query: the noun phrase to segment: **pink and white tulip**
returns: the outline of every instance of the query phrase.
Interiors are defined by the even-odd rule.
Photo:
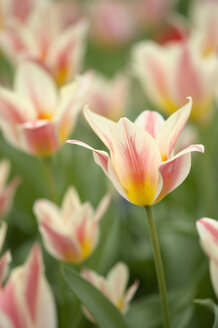
[[[180,185],[186,179],[191,167],[191,151],[197,151],[204,152],[204,147],[201,145],[192,145],[184,149],[175,155],[174,152],[174,146],[190,115],[192,104],[191,98],[189,98],[189,102],[183,107],[173,114],[165,121],[159,113],[150,111],[143,111],[134,123],[123,117],[116,123],[92,112],[86,108],[84,113],[87,120],[94,131],[110,151],[110,158],[107,152],[103,151],[97,150],[82,142],[75,140],[67,140],[68,143],[80,145],[89,149],[93,152],[95,162],[101,167],[119,193],[126,199],[134,204],[142,206],[151,205],[158,202],[165,196]]]
[[[127,107],[128,93],[128,81],[126,76],[120,75],[115,76],[115,78],[111,80],[105,78],[105,77],[95,74],[93,80],[92,85],[89,92],[87,102],[92,110],[97,113],[110,119],[115,120],[119,119],[125,112]]]
[[[196,44],[189,42],[176,42],[163,46],[157,44],[153,42],[143,42],[136,46],[133,52],[133,68],[143,87],[147,95],[157,108],[162,111],[169,114],[175,112],[184,103],[186,98],[190,95],[193,99],[193,107],[191,117],[195,121],[203,123],[210,119],[214,98],[214,85],[217,63],[215,56],[210,56],[206,58],[202,56]]]
[[[212,54],[217,54],[218,50],[218,19],[217,21],[218,13],[218,2],[214,1],[203,2],[196,2],[194,6],[192,11],[193,29],[192,33],[193,41],[197,43],[199,50],[204,57],[210,56]]]
[[[5,28],[7,23],[13,19],[24,22],[28,17],[32,11],[41,1],[37,0],[18,0],[20,1],[14,0],[0,0],[0,29],[4,29]]]
[[[67,191],[63,200],[62,207],[58,208],[55,204],[50,201],[42,199],[35,202],[34,207],[34,212],[37,218],[41,234],[47,251],[55,258],[65,262],[80,263],[90,256],[96,247],[99,239],[99,221],[103,215],[109,203],[110,198],[107,194],[103,199],[95,212],[89,202],[81,203],[78,195],[75,189],[71,187]]]
[[[14,269],[11,274],[9,280],[3,288],[0,298],[0,328],[43,328],[48,327],[53,328],[57,328],[57,323],[55,306],[53,296],[44,274],[44,270],[41,252],[39,245],[35,245],[32,250],[27,260],[24,265]]]
[[[30,16],[25,24],[15,20],[12,21],[4,31],[0,38],[0,43],[4,52],[14,65],[18,64],[22,61],[27,60],[38,63],[45,69],[51,73],[58,85],[62,85],[72,80],[81,68],[85,46],[85,37],[87,29],[87,23],[82,21],[66,26],[67,22],[63,22],[62,16],[62,12],[59,11],[59,5],[51,2],[38,7]]]
[[[129,271],[127,266],[122,262],[118,262],[108,273],[106,278],[91,270],[86,269],[82,271],[82,276],[88,281],[92,284],[108,298],[113,304],[116,307],[124,314],[126,313],[129,307],[129,304],[135,293],[138,287],[138,280],[131,286],[126,290],[129,277]],[[88,310],[83,306],[83,311],[86,317],[93,322],[95,322],[95,320]]]
[[[90,83],[90,74],[86,74],[78,78],[73,82],[63,87],[59,90],[56,86],[54,81],[48,73],[38,66],[32,63],[24,63],[18,69],[16,73],[14,91],[9,90],[2,87],[0,89],[0,126],[7,141],[17,148],[33,155],[42,156],[48,156],[57,151],[71,132],[75,124],[77,116],[80,110],[84,105]]]
[[[134,19],[132,15],[131,8],[128,3],[124,1],[108,0],[97,0],[90,9],[91,33],[92,38],[95,42],[103,47],[112,48],[120,47],[130,41],[133,37],[135,33],[135,24]]]
[[[10,168],[10,164],[8,160],[4,159],[5,160],[0,161],[0,218],[2,218],[10,209],[13,199],[14,194],[17,188],[21,181],[21,180],[18,176],[12,179],[9,184],[7,184],[8,176],[9,178]]]
[[[9,250],[5,252],[3,256],[1,256],[0,261],[0,297],[1,299],[2,285],[4,280],[8,274],[9,270],[9,264],[11,261],[11,254]],[[0,253],[2,248],[4,242],[7,230],[7,226],[5,222],[3,222],[0,227]]]
[[[197,221],[197,230],[200,237],[200,240],[202,247],[204,250],[209,259],[210,267],[209,265],[211,279],[215,294],[217,294],[216,295],[218,299],[218,221],[215,220],[210,218],[203,218]]]

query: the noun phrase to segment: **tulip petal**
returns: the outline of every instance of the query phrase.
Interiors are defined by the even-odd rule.
[[[109,205],[111,198],[111,194],[109,193],[107,193],[103,198],[97,208],[95,212],[94,219],[97,222],[101,221],[100,220],[103,216]]]
[[[86,33],[87,29],[87,25],[84,21],[77,24],[78,25],[66,29],[61,35],[59,39],[53,45],[49,50],[48,61],[49,65],[53,68],[53,75],[58,85],[62,85],[67,82],[71,80],[79,70],[82,62],[84,50],[84,37]]]
[[[141,42],[134,48],[133,53],[133,61],[134,63],[133,68],[140,80],[147,94],[154,103],[162,109],[169,112],[169,109],[174,109],[174,106],[169,99],[170,99],[169,74],[172,79],[172,63],[175,56],[173,47],[168,49],[158,45],[154,42],[147,41],[146,43]]]
[[[213,287],[213,289],[218,299],[218,263],[215,263],[215,262],[211,260],[210,263],[209,267],[211,280]]]
[[[60,145],[58,137],[57,128],[54,122],[45,120],[41,120],[33,122],[28,122],[20,126],[21,146],[23,149],[32,154],[42,156],[48,156],[58,149]]]
[[[124,299],[124,314],[128,309],[128,305],[132,299],[135,293],[138,288],[139,284],[139,281],[135,281],[133,285],[130,286],[126,292]]]
[[[176,88],[177,92],[177,96],[180,103],[184,102],[186,98],[190,95],[195,99],[201,99],[204,94],[204,89],[202,83],[202,77],[199,75],[200,71],[196,66],[195,59],[192,55],[197,51],[193,52],[186,44],[182,49],[182,50],[178,59],[177,68],[175,79]]]
[[[123,118],[118,123],[113,130],[112,141],[113,147],[114,149],[111,155],[111,163],[127,196],[131,202],[137,205],[151,205],[154,199],[159,183],[159,173],[158,169],[161,163],[161,159],[159,150],[155,141],[148,133],[127,119]]]
[[[55,229],[53,228],[45,222],[41,222],[40,225],[40,229],[46,249],[48,250],[51,255],[58,259],[62,261],[77,263],[79,263],[82,259],[81,249],[78,243],[73,237],[74,236],[69,237],[67,234],[63,234]]]
[[[86,101],[87,94],[91,85],[92,75],[93,73],[89,72],[80,76],[73,82],[61,88],[60,93],[60,101],[56,112],[54,116],[54,119],[58,124],[60,132],[60,137],[61,141],[65,141],[69,135],[75,125],[77,116],[80,111],[84,106]]]
[[[26,263],[25,292],[26,301],[28,305],[30,315],[33,322],[37,321],[36,320],[37,311],[38,299],[38,292],[40,284],[40,276],[43,271],[43,265],[41,256],[41,251],[39,245],[35,245],[32,250]]]
[[[41,232],[45,246],[51,255],[61,260],[66,261],[72,262],[77,261],[81,258],[81,249],[77,241],[74,237],[74,235],[69,233],[69,226],[65,226],[61,221],[61,213],[58,207],[53,203],[49,201],[45,200],[37,200],[34,205],[34,212],[38,220],[40,232]]]
[[[116,124],[112,121],[108,119],[93,112],[87,108],[85,108],[84,113],[84,115],[89,124],[94,131],[111,152],[113,152],[113,147],[111,139],[112,139],[113,130]]]
[[[37,115],[37,119],[49,119],[53,116],[55,108],[57,101],[57,92],[55,84],[50,75],[43,69],[32,63],[28,62],[20,65],[17,72],[15,80],[15,91],[23,97],[25,97],[32,104],[35,109]]]
[[[0,328],[18,328],[16,327],[15,327],[13,323],[12,323],[10,319],[5,313],[0,310],[0,322],[1,324]]]
[[[122,310],[123,304],[124,292],[126,288],[129,277],[129,274],[127,266],[123,263],[119,261],[108,274],[107,276],[107,280],[109,285],[109,289],[111,289],[111,293],[113,300],[114,304],[116,304],[120,310]]]
[[[3,88],[0,88],[0,119],[7,122],[8,121],[12,123],[10,124],[21,124],[27,121],[31,121],[35,119],[36,118],[36,114],[33,107],[31,105],[26,99],[18,95],[13,92]]]
[[[79,145],[88,149],[92,151],[95,162],[101,167],[104,172],[112,182],[117,191],[121,194],[122,197],[129,201],[129,200],[122,187],[114,170],[111,164],[111,161],[107,153],[104,151],[97,150],[93,148],[87,144],[83,142],[76,140],[68,140],[67,143]]]
[[[158,112],[146,110],[147,111],[144,111],[139,115],[135,121],[135,124],[139,126],[145,130],[147,132],[154,138],[156,138],[156,136],[160,128],[163,124],[164,123],[164,119]]]
[[[207,240],[212,240],[218,247],[218,221],[208,218],[203,218],[197,221],[197,229],[199,234],[202,241]]]
[[[204,152],[204,147],[201,145],[192,145],[180,152],[175,156],[171,159],[165,162],[161,165],[159,169],[163,179],[163,184],[162,189],[159,195],[155,201],[155,203],[159,202],[163,197],[176,188],[183,182],[189,173],[191,166],[191,152],[194,151]]]
[[[192,104],[192,100],[190,96],[189,98],[189,102],[169,117],[160,128],[156,138],[160,151],[162,157],[162,161],[168,160],[169,159],[176,142],[186,123],[189,117],[191,110]]]
[[[64,217],[70,217],[74,211],[78,210],[80,208],[81,204],[81,202],[78,194],[75,188],[70,186],[64,196],[64,198],[62,203],[61,216]]]
[[[21,178],[19,177],[15,177],[5,188],[3,192],[0,195],[0,217],[6,214],[10,209],[14,194],[18,185],[21,183]]]
[[[201,243],[202,247],[207,255],[210,259],[210,260],[214,262],[218,265],[218,251],[217,253],[218,245],[218,223],[216,220],[208,218],[203,218],[197,221],[197,228],[201,241]]]

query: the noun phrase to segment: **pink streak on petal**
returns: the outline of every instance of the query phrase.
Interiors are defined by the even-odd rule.
[[[32,252],[27,265],[26,269],[25,290],[25,295],[27,303],[29,310],[29,312],[33,322],[36,322],[37,310],[38,299],[39,295],[40,281],[40,277],[42,269],[42,265],[41,252],[39,245],[35,245]]]
[[[25,116],[21,114],[21,110],[20,112],[16,107],[13,102],[10,102],[10,100],[3,96],[5,95],[0,93],[0,117],[4,118],[3,119],[8,121],[14,124],[21,124],[25,122],[26,122],[26,120]]]
[[[158,113],[154,111],[150,111],[148,110],[141,113],[136,120],[135,123],[136,124],[141,127],[146,131],[153,137],[155,138],[161,126],[164,122],[164,120],[162,116]]]
[[[195,99],[200,99],[204,93],[203,87],[202,86],[201,79],[198,73],[195,68],[194,58],[191,57],[191,52],[187,45],[185,46],[181,54],[181,56],[178,63],[178,69],[176,74],[177,78],[175,82],[176,84],[176,90],[179,90],[178,94],[180,102],[184,102],[186,98],[190,95]]]
[[[160,151],[162,158],[163,161],[167,160],[171,157],[170,156],[178,138],[182,131],[189,117],[191,111],[192,103],[192,99],[193,98],[189,97],[189,102],[170,116],[162,125],[159,130],[156,138]]]
[[[150,71],[150,75],[153,79],[153,82],[150,83],[154,83],[161,97],[166,97],[166,96],[168,93],[167,79],[168,77],[164,68],[158,58],[154,58],[153,53],[151,54],[148,53],[145,57],[144,60],[147,61],[146,68],[148,68]]]
[[[218,230],[209,220],[205,219],[202,219],[198,221],[198,224],[201,224],[211,236],[211,237],[216,244],[218,245]]]
[[[39,121],[33,122],[29,122],[21,126],[22,131],[28,150],[33,154],[41,156],[48,156],[55,152],[59,147],[59,142],[56,131],[55,123],[51,121],[41,120]]]
[[[156,203],[158,202],[170,192],[172,191],[180,185],[185,179],[189,173],[191,166],[191,156],[190,152],[195,151],[204,152],[204,149],[202,145],[193,145],[188,147],[184,150],[179,153],[170,160],[167,161],[162,164],[159,169],[163,179],[163,186],[160,194],[155,202]]]
[[[112,153],[113,151],[113,147],[112,140],[113,129],[116,123],[104,117],[93,112],[87,108],[85,108],[84,113],[86,119],[91,127],[98,136],[102,141],[109,149]]]
[[[48,247],[52,253],[61,260],[69,262],[74,261],[78,261],[78,263],[81,259],[81,251],[75,243],[72,238],[65,236],[51,228],[46,222],[42,222],[40,225],[42,230],[42,234],[45,240]]]
[[[16,286],[14,281],[9,281],[3,289],[3,291],[0,298],[0,310],[6,313],[13,323],[16,328],[29,328],[26,320],[25,317],[21,317],[23,313],[20,312],[18,301],[16,298],[15,291]]]

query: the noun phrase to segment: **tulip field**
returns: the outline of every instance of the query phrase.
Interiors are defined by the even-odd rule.
[[[218,328],[218,63],[218,0],[0,0],[0,328]]]

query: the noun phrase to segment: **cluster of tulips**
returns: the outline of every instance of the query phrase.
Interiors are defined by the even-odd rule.
[[[201,139],[201,131],[212,124],[213,110],[218,99],[217,87],[218,59],[218,1],[201,1],[193,3],[186,18],[178,13],[170,1],[151,0],[96,0],[91,3],[79,1],[0,0],[0,30],[1,68],[7,65],[8,71],[2,75],[0,90],[0,128],[2,145],[0,167],[0,251],[6,238],[7,249],[0,259],[0,328],[62,328],[85,327],[81,320],[70,322],[69,298],[80,300],[82,313],[86,319],[103,328],[115,327],[119,328],[132,327],[125,317],[133,298],[139,299],[143,292],[139,277],[133,275],[118,253],[106,277],[100,274],[90,260],[93,255],[106,240],[101,240],[101,220],[115,198],[115,212],[131,215],[131,204],[145,208],[156,270],[155,281],[159,293],[162,312],[161,327],[187,327],[191,317],[184,326],[173,323],[169,308],[164,269],[152,207],[183,183],[191,170],[191,152],[205,152],[203,144],[189,144]],[[18,174],[8,183],[11,168],[10,159],[5,156],[15,152],[20,157],[25,171],[25,158],[33,157],[39,161],[43,168],[47,196],[36,197],[31,205],[37,230],[28,247],[29,254],[23,265],[17,266],[20,261],[11,248],[9,240],[17,233],[11,221],[17,220],[13,204],[16,190],[26,183],[25,178]],[[101,169],[112,184],[107,185],[107,190],[95,210],[89,200],[82,202],[77,188],[66,182],[63,188],[58,189],[55,179],[52,157],[63,154],[62,148],[71,164],[79,160],[72,154],[75,148],[84,153],[76,144],[92,151],[95,162]],[[214,291],[218,298],[218,221],[204,217],[197,221],[197,229],[202,247],[209,259],[209,270]],[[127,65],[110,79],[97,71],[86,59],[92,46],[98,61],[101,56],[109,58],[106,66],[110,67],[110,57],[121,55],[121,51],[128,52]],[[141,88],[145,108],[149,102],[152,110],[133,112],[134,88]],[[87,144],[89,126],[109,151],[93,147],[94,139]],[[82,163],[74,185],[82,178],[84,169],[92,176],[92,159],[88,156],[90,163]],[[58,287],[48,279],[51,266],[60,272]],[[198,300],[197,302],[208,306],[217,316],[218,308],[212,300]],[[65,171],[64,159],[58,161],[58,172]],[[91,189],[101,189],[98,177]],[[139,322],[135,327],[152,327],[145,322]],[[202,158],[197,156],[194,165],[199,166]],[[22,247],[22,239],[17,238],[16,247]],[[79,140],[74,139],[75,130],[80,131]],[[127,288],[130,273],[133,283]],[[13,167],[13,175],[16,170],[16,158]],[[77,125],[77,119],[82,120],[82,111],[84,120]],[[125,115],[133,117],[135,121],[130,121]],[[30,192],[36,187],[29,184]],[[189,117],[193,125],[187,125]],[[184,198],[182,206],[187,207]],[[68,286],[74,293],[69,294]]]

